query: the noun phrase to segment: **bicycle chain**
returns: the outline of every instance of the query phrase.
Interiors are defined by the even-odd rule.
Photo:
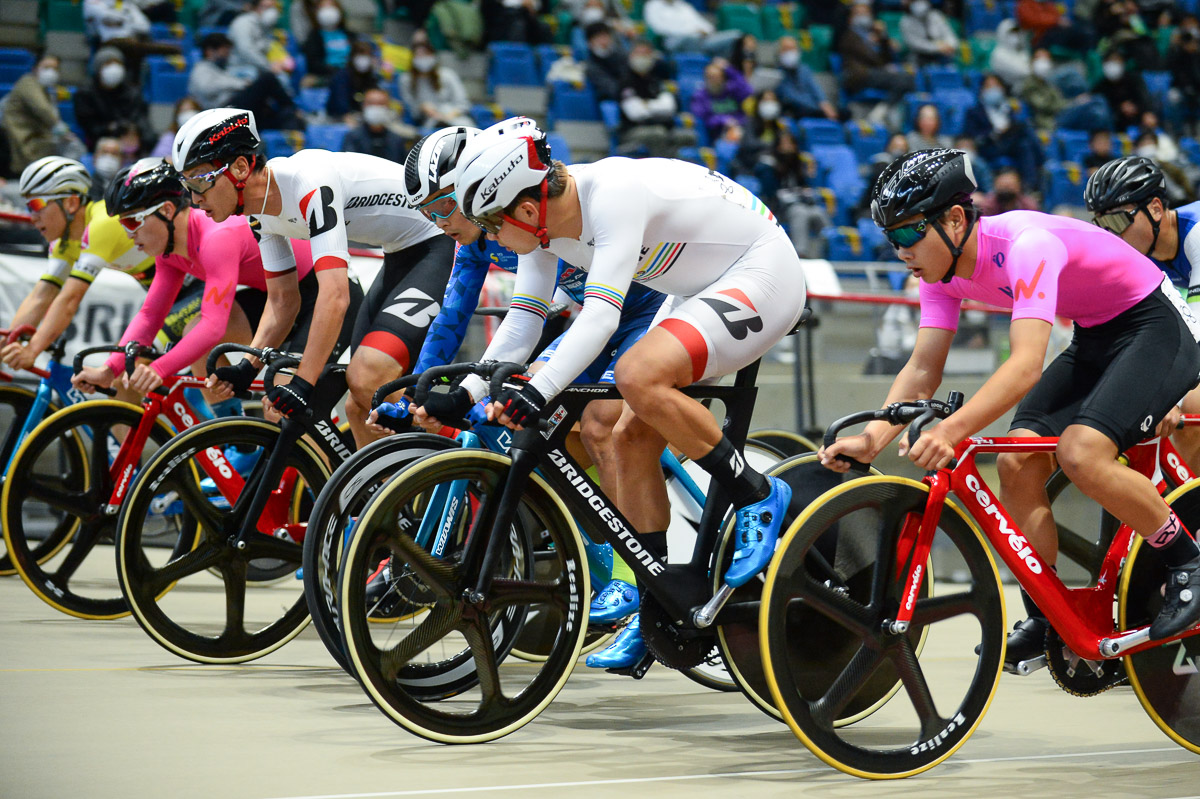
[[[680,670],[693,668],[705,662],[715,643],[715,635],[702,635],[695,637],[682,637],[680,628],[651,594],[643,593],[640,609],[640,623],[642,635],[648,649],[657,661],[670,668]]]
[[[1092,661],[1081,658],[1066,646],[1061,637],[1052,628],[1047,630],[1046,649],[1046,667],[1060,688],[1072,696],[1089,697],[1099,695],[1128,681],[1123,659]]]

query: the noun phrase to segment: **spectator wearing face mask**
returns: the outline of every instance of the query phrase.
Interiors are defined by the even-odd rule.
[[[140,87],[127,72],[123,53],[114,47],[100,47],[92,59],[91,81],[76,92],[74,102],[76,118],[85,136],[85,144],[92,146],[112,127],[125,123],[133,124],[141,135],[142,140],[148,142],[155,139],[149,121],[148,107]]]
[[[414,47],[410,72],[399,80],[402,101],[419,127],[435,128],[453,125],[471,125],[472,120],[468,113],[469,101],[461,80],[454,70],[438,64],[435,52],[429,44],[422,44]]]
[[[717,31],[712,23],[686,0],[647,0],[643,8],[643,17],[648,29],[662,39],[664,49],[670,52],[694,52],[714,56],[728,56],[734,43],[742,34],[737,30]]]
[[[625,4],[620,0],[563,0],[559,4],[559,8],[565,8],[571,15],[577,25],[583,28],[598,22],[604,22],[615,32],[627,37],[632,36],[636,33],[636,27],[627,15]]]
[[[404,163],[406,152],[404,136],[397,124],[396,114],[391,105],[391,99],[384,90],[376,88],[366,90],[362,103],[361,124],[354,127],[347,133],[343,143],[343,151],[373,155],[398,163]]]
[[[1172,160],[1164,158],[1159,146],[1159,135],[1153,130],[1144,130],[1137,136],[1134,146],[1134,155],[1150,159],[1159,166],[1165,176],[1168,205],[1173,206],[1192,200],[1195,187],[1184,170]]]
[[[203,108],[228,107],[244,108],[253,111],[260,129],[300,129],[304,127],[292,98],[277,75],[268,71],[256,71],[252,79],[241,73],[236,73],[229,67],[232,49],[232,41],[222,33],[214,32],[206,35],[200,42],[202,57],[193,67],[188,79],[188,92]]]
[[[290,60],[277,60],[273,62],[269,57],[269,52],[274,39],[273,31],[280,18],[280,8],[277,0],[258,0],[249,9],[236,17],[229,25],[228,36],[233,46],[229,63],[231,68],[281,73],[291,71]]]
[[[585,68],[587,80],[592,87],[598,101],[613,100],[619,99],[627,65],[626,55],[617,46],[611,30],[604,21],[589,24],[585,30],[588,52]]]
[[[729,122],[744,126],[746,119],[742,104],[752,92],[749,85],[738,71],[721,58],[716,58],[704,69],[705,82],[693,95],[690,106],[691,112],[706,129],[713,140],[718,139]]]
[[[843,58],[842,77],[843,88],[849,93],[854,94],[869,89],[886,92],[893,102],[898,101],[904,94],[913,90],[915,81],[912,74],[901,68],[883,22],[875,18],[869,2],[856,1],[852,8],[849,27],[842,31],[837,43],[837,49]]]
[[[1026,184],[1036,185],[1044,158],[1040,142],[1023,117],[1023,109],[1017,101],[1009,97],[1002,81],[995,75],[987,75],[982,82],[978,103],[965,113],[962,134],[974,139],[982,156],[995,164],[1006,163],[1017,170]]]
[[[997,26],[996,44],[989,62],[990,70],[1008,85],[1017,86],[1031,74],[1031,55],[1027,34],[1019,29],[1016,22],[1011,19],[1005,19]]]
[[[1106,56],[1102,65],[1103,75],[1092,88],[1093,92],[1104,97],[1108,103],[1118,130],[1138,124],[1141,115],[1148,110],[1153,110],[1153,102],[1145,83],[1139,72],[1126,69],[1126,59],[1119,52],[1113,51]]]
[[[782,77],[776,88],[777,95],[787,115],[800,118],[824,118],[836,121],[840,118],[838,111],[833,104],[829,102],[809,67],[802,63],[800,49],[795,39],[790,36],[783,36],[777,42],[777,63]]]
[[[991,216],[1015,210],[1040,210],[1036,200],[1025,194],[1021,177],[1017,171],[1012,169],[1002,169],[995,177],[992,191],[983,195],[976,203],[982,216]]]
[[[1050,52],[1044,48],[1039,48],[1034,52],[1031,67],[1031,75],[1018,85],[1017,95],[1030,111],[1032,122],[1036,130],[1048,131],[1054,128],[1056,116],[1069,105],[1062,92],[1052,80],[1054,65]]]
[[[349,64],[334,74],[330,82],[330,91],[326,106],[326,114],[336,119],[361,110],[364,96],[368,90],[379,87],[384,83],[378,71],[374,48],[370,42],[364,39],[358,39],[352,44]]]
[[[112,179],[122,168],[138,158],[138,140],[136,130],[131,126],[115,126],[105,135],[100,137],[93,152],[93,161],[92,168],[93,182],[89,197],[94,200],[103,199],[104,191]]]
[[[959,40],[946,18],[939,10],[934,9],[930,0],[905,0],[905,12],[900,19],[900,35],[909,51],[915,55],[919,65],[934,63],[947,63],[953,61],[958,50]]]
[[[753,138],[766,147],[772,147],[787,126],[782,117],[783,108],[776,92],[768,89],[761,92],[756,96],[751,114],[749,127]]]
[[[189,96],[184,96],[175,103],[171,122],[161,135],[156,145],[149,156],[170,159],[175,136],[178,130],[189,119],[197,114],[202,108],[197,100]]]
[[[77,157],[82,154],[82,147],[61,119],[57,104],[57,91],[60,79],[58,57],[47,54],[39,58],[33,70],[19,78],[3,101],[4,113],[0,118],[9,143],[10,153],[10,170],[18,175],[32,162],[49,155],[62,155],[66,157]]]
[[[1096,31],[1104,47],[1121,53],[1125,58],[1134,62],[1143,70],[1156,70],[1160,68],[1160,58],[1157,45],[1135,0],[1105,0],[1096,11],[1094,15]]]
[[[618,150],[623,155],[647,155],[653,157],[675,157],[680,147],[695,145],[697,138],[695,132],[675,126],[675,116],[678,108],[675,96],[663,84],[669,77],[667,67],[647,41],[639,40],[633,43],[620,89],[620,103],[623,125],[618,137],[620,142]]]
[[[304,41],[303,50],[307,64],[307,75],[315,79],[313,82],[324,83],[338,70],[344,68],[349,61],[353,37],[346,29],[344,12],[338,0],[319,0],[314,13],[316,26]]]

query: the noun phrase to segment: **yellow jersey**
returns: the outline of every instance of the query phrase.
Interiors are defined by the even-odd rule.
[[[91,284],[102,269],[106,267],[131,275],[145,288],[149,288],[154,272],[154,258],[139,251],[116,217],[108,215],[105,204],[101,199],[89,203],[83,211],[87,221],[81,240],[56,241],[51,245],[48,271],[40,278],[62,288],[67,277],[73,277]]]

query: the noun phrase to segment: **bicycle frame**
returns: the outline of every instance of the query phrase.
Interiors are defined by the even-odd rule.
[[[60,362],[61,352],[61,344],[57,344],[51,350],[51,359],[46,369],[31,367],[28,371],[41,378],[29,411],[21,425],[14,441],[9,459],[0,475],[1,482],[22,442],[45,417],[53,396],[57,395],[63,407],[84,401],[85,397],[70,383],[74,370]]]

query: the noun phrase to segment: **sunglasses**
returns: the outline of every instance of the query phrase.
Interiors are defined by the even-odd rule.
[[[418,206],[418,210],[428,219],[432,221],[436,219],[445,219],[451,216],[458,207],[458,199],[455,192],[429,200]]]
[[[1133,223],[1141,206],[1131,210],[1119,210],[1097,215],[1093,219],[1093,224],[1119,236]]]
[[[202,195],[211,189],[215,184],[217,178],[229,168],[229,163],[210,172],[196,175],[191,177],[181,176],[181,180],[184,186],[191,192],[195,194]]]
[[[134,233],[142,227],[146,218],[160,210],[166,204],[164,202],[136,213],[121,216],[119,219],[120,223],[125,230],[130,233]]]
[[[495,214],[482,217],[468,217],[472,222],[484,232],[490,234],[497,235],[504,222],[507,217],[502,213]]]
[[[911,247],[923,239],[928,233],[928,219],[923,219],[911,224],[884,230],[884,235],[894,248],[907,248]]]
[[[32,213],[36,213],[42,211],[53,202],[74,195],[54,195],[55,196],[29,198],[26,203],[27,209]]]

